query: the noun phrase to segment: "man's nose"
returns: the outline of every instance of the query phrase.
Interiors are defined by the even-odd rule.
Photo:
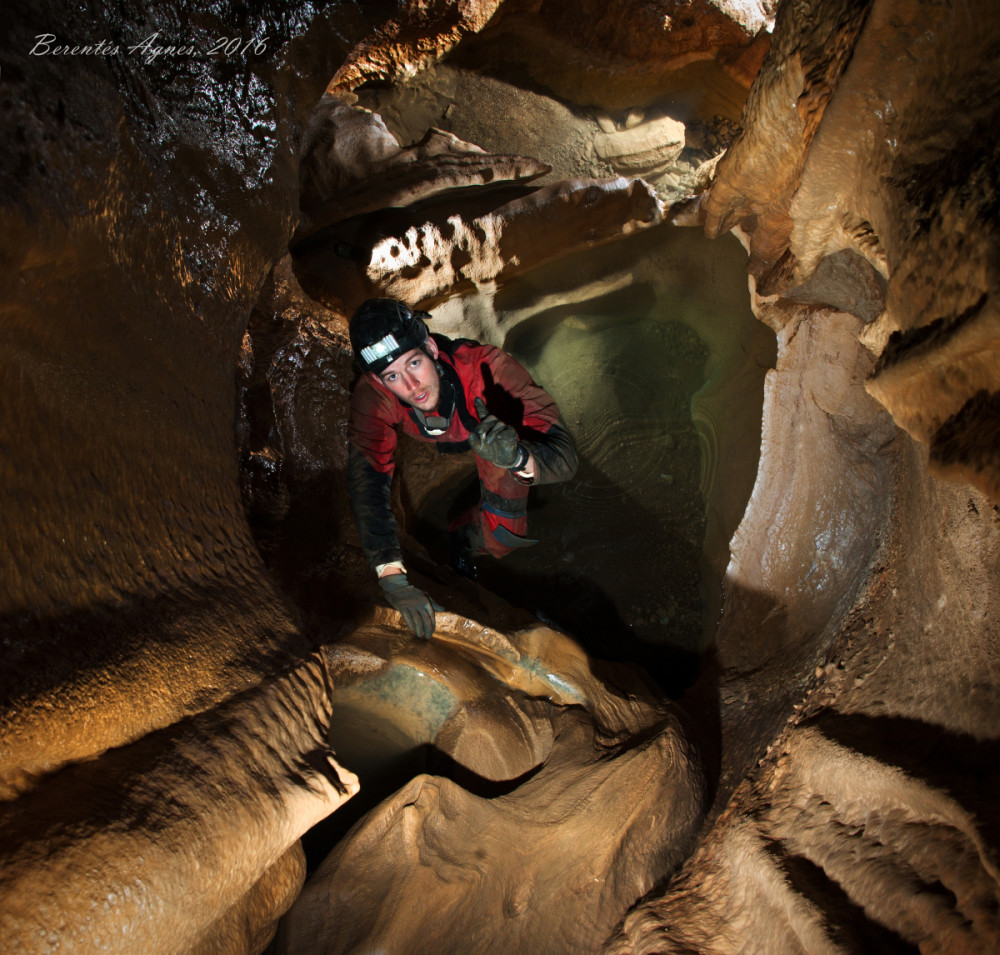
[[[412,389],[417,387],[419,383],[419,379],[417,375],[409,371],[405,371],[405,382],[407,386]]]

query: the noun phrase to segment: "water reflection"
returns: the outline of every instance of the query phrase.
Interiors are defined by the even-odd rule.
[[[520,324],[504,345],[555,397],[577,442],[582,466],[573,482],[535,490],[528,513],[530,533],[542,543],[497,562],[484,558],[480,568],[482,584],[568,630],[599,656],[636,660],[646,644],[692,653],[698,650],[703,625],[697,566],[704,532],[704,511],[699,490],[699,448],[690,412],[691,397],[703,385],[707,349],[689,328],[654,314],[651,295],[632,294],[626,311],[618,301],[572,309],[559,307]]]
[[[729,542],[749,497],[758,461],[764,373],[774,364],[774,336],[750,313],[743,252],[735,242],[710,242],[694,232],[671,229],[630,239],[539,270],[499,291],[491,304],[500,345],[513,354],[556,399],[578,446],[582,466],[568,484],[534,489],[529,506],[529,533],[542,543],[497,562],[485,557],[480,564],[480,583],[572,633],[596,656],[639,662],[672,689],[694,676],[698,657],[711,641]],[[444,521],[444,510],[457,494],[454,483],[423,505],[421,534]],[[473,500],[477,489],[470,476],[463,502]]]

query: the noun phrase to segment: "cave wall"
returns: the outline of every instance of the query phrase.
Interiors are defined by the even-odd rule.
[[[295,213],[295,143],[302,119],[336,60],[368,26],[357,12],[316,24],[299,73],[284,68],[315,15],[312,5],[248,12],[225,5],[204,14],[168,5],[65,5],[50,3],[7,7],[0,74],[5,151],[2,160],[3,415],[0,461],[5,501],[0,519],[0,648],[3,936],[29,949],[99,950],[126,936],[147,952],[216,945],[218,937],[265,939],[305,876],[298,836],[357,788],[352,776],[323,758],[329,703],[322,661],[305,662],[311,645],[260,559],[240,499],[234,436],[237,353],[251,303],[292,230]],[[260,744],[290,709],[304,717],[271,752]],[[206,52],[239,32],[241,56]],[[307,691],[276,675],[305,666]],[[184,48],[155,54],[144,41]]]
[[[900,2],[786,4],[776,24],[770,61],[750,93],[744,130],[718,168],[718,176],[698,211],[710,236],[743,221],[750,236],[750,270],[760,292],[824,300],[807,286],[824,261],[849,250],[867,264],[868,280],[857,274],[841,283],[860,289],[866,283],[886,281],[885,309],[864,335],[878,363],[866,387],[907,433],[930,446],[933,472],[965,479],[996,499],[996,351],[995,278],[996,160],[989,130],[996,124],[996,74],[989,66],[997,54],[996,13],[989,4],[935,5]]]
[[[326,750],[331,684],[308,629],[265,569],[243,513],[234,443],[237,360],[252,304],[296,225],[296,145],[324,85],[341,95],[369,75],[399,76],[487,26],[502,32],[494,4],[388,27],[349,4],[247,14],[227,7],[199,14],[172,7],[75,10],[53,4],[11,11],[0,76],[7,149],[0,167],[6,226],[3,237],[2,487],[2,843],[5,934],[43,947],[100,948],[114,929],[149,942],[146,950],[259,950],[304,877],[296,838],[357,788]],[[785,2],[735,143],[715,168],[710,189],[676,216],[714,236],[738,226],[748,246],[755,309],[779,337],[779,365],[770,378],[762,470],[732,550],[716,668],[685,702],[704,718],[697,739],[716,762],[712,824],[677,879],[628,916],[609,951],[737,951],[749,937],[760,950],[848,950],[897,943],[975,951],[997,946],[995,785],[998,577],[996,314],[992,294],[996,177],[992,148],[998,27],[990,4]],[[40,33],[68,44],[94,39],[94,21],[125,49],[158,30],[182,43],[209,43],[241,23],[248,39],[271,34],[267,63],[173,55],[30,54]],[[618,109],[637,74],[584,76],[588,39],[566,29],[561,61]],[[508,33],[544,36],[545,4],[511,4]],[[744,25],[724,61],[754,64],[768,43]],[[203,859],[230,865],[194,913],[185,886],[204,888]],[[162,838],[161,855],[143,871],[145,825]],[[109,911],[108,894],[142,885],[154,888]],[[690,44],[678,54],[714,58],[717,46]],[[598,17],[593,28],[609,43],[618,24]],[[412,54],[392,46],[412,26]],[[646,54],[611,47],[610,59]],[[171,932],[185,908],[185,934]],[[38,901],[55,884],[51,908]]]
[[[971,80],[978,69],[954,51],[966,48],[968,21],[964,18],[931,17],[920,4],[831,4],[781,9],[770,55],[748,100],[742,133],[718,165],[716,182],[699,201],[698,214],[709,234],[740,220],[744,224],[756,313],[779,334],[779,362],[770,385],[775,390],[804,344],[802,334],[819,345],[791,399],[770,410],[764,449],[802,439],[810,444],[831,440],[822,478],[797,506],[789,504],[801,488],[794,476],[814,460],[805,448],[770,475],[764,462],[744,524],[733,540],[734,561],[726,578],[734,601],[745,588],[769,595],[757,617],[801,650],[809,644],[808,635],[827,628],[816,649],[841,625],[852,595],[865,591],[888,538],[912,518],[887,503],[912,481],[924,482],[920,466],[899,468],[915,454],[892,424],[919,439],[892,401],[867,402],[859,387],[878,400],[885,396],[878,382],[907,336],[887,329],[921,324],[920,305],[935,256],[962,250],[963,269],[991,254],[993,227],[971,228],[951,211],[957,201],[973,218],[986,216],[996,184],[970,195],[965,178],[937,180],[934,198],[913,202],[912,190],[925,174],[929,143],[921,121],[931,107],[941,119],[936,145],[975,169],[990,169],[988,140],[961,133],[995,109],[989,88]],[[924,359],[938,365],[937,384],[947,390],[993,387],[980,376],[983,363],[994,365],[990,349],[967,352],[968,369],[947,345],[939,353],[925,332]],[[991,433],[996,423],[986,415],[976,438],[964,445],[979,469],[978,488],[989,493]],[[724,622],[719,645],[749,659],[767,642],[731,636]],[[996,503],[976,497],[982,510],[986,568],[996,566],[990,531]],[[970,281],[948,308],[963,315],[970,288],[988,302],[988,280]],[[977,51],[996,43],[995,18],[982,8]],[[797,540],[811,542],[799,558],[781,530],[793,521],[810,529]],[[916,534],[911,548],[937,561],[939,548]],[[934,85],[933,107],[917,105],[913,92]],[[797,404],[814,405],[815,423],[804,427]],[[817,589],[807,594],[822,562],[831,559],[842,566],[819,573]],[[951,587],[973,586],[976,579],[956,571]],[[973,628],[984,637],[995,633],[988,617]],[[849,586],[827,587],[837,574],[853,579]],[[777,597],[785,587],[800,589],[799,599]],[[831,556],[827,549],[838,539],[851,544]],[[830,370],[846,376],[831,390]],[[933,450],[928,457],[931,473],[940,473]],[[789,626],[785,613],[808,615]],[[740,614],[741,627],[750,627],[754,615]],[[845,338],[839,329],[844,321],[855,325]],[[933,35],[934,57],[922,55]]]
[[[979,263],[995,255],[995,174],[991,138],[971,131],[991,122],[997,104],[982,70],[994,57],[999,26],[992,9],[877,2],[782,5],[770,54],[749,97],[741,135],[721,162],[696,214],[711,235],[740,222],[746,234],[756,313],[778,333],[779,361],[769,380],[761,467],[725,579],[730,600],[719,631],[721,718],[719,813],[703,844],[663,896],[635,908],[606,951],[741,951],[749,934],[757,951],[883,950],[902,945],[958,951],[985,951],[997,946],[996,816],[989,805],[999,721],[995,689],[998,634],[995,608],[1000,522],[992,475],[996,420],[988,408],[997,368],[990,279]],[[947,465],[934,428],[949,414]],[[961,475],[975,486],[940,479]]]
[[[279,149],[274,130],[295,120],[291,101],[277,114],[263,89],[239,111],[233,105],[248,72],[220,61],[153,60],[127,49],[158,29],[207,48],[226,20],[176,18],[168,11],[107,13],[109,41],[124,50],[118,56],[31,54],[47,27],[66,45],[91,37],[91,24],[55,5],[45,9],[13,11],[6,41],[4,119],[11,148],[3,161],[6,385],[12,414],[5,415],[3,618],[8,625],[4,690],[8,764],[36,772],[141,735],[253,684],[266,657],[302,647],[288,613],[264,576],[240,504],[232,446],[234,360],[249,305],[290,224],[293,169],[287,139]],[[54,707],[78,714],[60,727],[30,725]],[[144,706],[135,706],[134,692],[145,686]]]
[[[942,940],[973,951],[994,945],[996,884],[991,847],[996,820],[987,806],[990,782],[970,767],[990,764],[997,730],[993,688],[997,639],[993,591],[998,569],[997,504],[989,495],[996,422],[989,406],[997,368],[988,278],[978,265],[992,256],[995,180],[988,137],[973,134],[992,123],[991,81],[977,82],[996,46],[995,18],[984,4],[960,17],[915,3],[829,3],[782,5],[768,57],[750,93],[740,134],[715,168],[710,186],[694,203],[673,211],[675,221],[703,227],[711,237],[737,227],[747,245],[754,309],[778,337],[778,366],[768,376],[761,469],[743,521],[732,541],[717,657],[686,703],[705,719],[699,739],[717,757],[714,826],[674,886],[630,915],[610,951],[736,951],[749,933],[761,950],[861,948]],[[945,470],[931,429],[913,428],[911,413],[887,398],[879,381],[911,346],[906,365],[944,392],[940,405],[922,385],[898,387],[927,419],[971,401],[947,429],[949,454],[977,463]],[[914,336],[897,330],[917,324],[930,285],[942,318]],[[952,264],[939,276],[925,266],[945,255]],[[933,108],[917,105],[916,95],[933,87]],[[948,894],[941,902],[927,897],[940,879]],[[943,169],[973,171],[952,185]],[[938,480],[962,473],[975,487]],[[954,300],[946,292],[952,275],[961,276]],[[845,855],[860,860],[856,873],[844,868]],[[759,912],[781,912],[770,923]]]

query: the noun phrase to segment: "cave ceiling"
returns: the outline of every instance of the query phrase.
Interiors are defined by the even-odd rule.
[[[996,298],[1000,17],[992,0],[473,0],[466,2],[12,4],[0,50],[0,932],[21,952],[983,952],[1000,948],[1000,318]],[[351,358],[347,317],[376,293],[430,307],[446,332],[540,353],[543,341],[584,369],[599,355],[660,348],[666,331],[689,371],[664,368],[689,419],[671,432],[668,455],[642,436],[586,466],[608,483],[608,460],[647,464],[687,522],[673,525],[643,501],[639,476],[623,490],[580,480],[592,508],[627,533],[626,513],[687,546],[686,571],[647,580],[628,567],[607,567],[647,596],[614,621],[632,633],[627,642],[588,609],[577,632],[538,609],[559,576],[496,593],[443,570],[409,531],[460,470],[416,449],[405,469],[425,477],[399,483],[414,574],[444,608],[432,640],[418,643],[379,599],[349,521],[345,465]],[[631,390],[626,360],[612,356],[580,400],[606,407]],[[583,537],[548,559],[553,568],[603,560]],[[706,317],[744,294],[745,322]],[[656,320],[614,327],[621,307]]]

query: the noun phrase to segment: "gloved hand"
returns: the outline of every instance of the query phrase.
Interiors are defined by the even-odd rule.
[[[389,604],[402,615],[407,626],[418,638],[430,640],[435,628],[435,609],[441,609],[421,590],[409,583],[405,573],[385,575],[379,578],[378,582]]]
[[[521,451],[517,432],[514,428],[504,423],[489,412],[483,400],[477,396],[474,400],[474,407],[481,421],[470,434],[468,439],[471,448],[478,456],[502,468],[509,469],[524,461],[526,457]]]

